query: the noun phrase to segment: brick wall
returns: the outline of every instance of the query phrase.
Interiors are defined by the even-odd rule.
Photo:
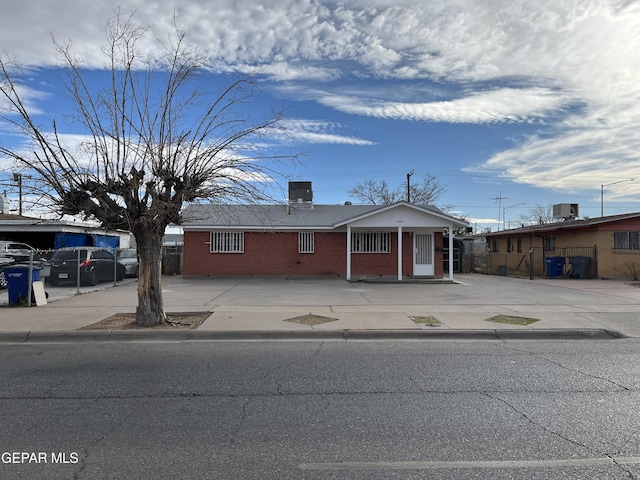
[[[618,231],[640,231],[640,222],[636,219],[622,221],[591,226],[587,228],[549,231],[540,233],[541,236],[551,235],[555,237],[555,251],[544,251],[543,256],[552,256],[561,254],[564,248],[587,247],[597,247],[597,273],[599,278],[627,278],[640,277],[640,252],[636,250],[627,251],[613,250],[613,232]],[[490,260],[490,268],[489,273],[495,273],[498,265],[507,265],[509,273],[524,265],[521,257],[528,256],[529,244],[541,250],[543,246],[543,239],[538,236],[527,234],[519,236],[514,233],[494,237],[499,239],[499,252],[491,252],[489,256]],[[523,253],[517,253],[516,248],[518,237],[522,239]],[[507,239],[512,241],[513,251],[507,252]],[[536,275],[544,275],[544,270],[536,271]],[[488,237],[488,246],[491,247],[492,237]],[[540,267],[544,265],[540,261]]]
[[[314,236],[314,254],[298,254],[298,232],[244,232],[244,253],[210,253],[210,233],[206,231],[197,232],[189,231],[184,233],[184,254],[183,273],[189,275],[331,275],[346,276],[346,232],[316,232]],[[380,275],[389,276],[397,276],[397,235],[391,234],[391,252],[376,254],[351,254],[351,277]],[[405,277],[412,275],[413,255],[413,242],[408,233],[403,234],[403,273]],[[442,276],[442,252],[435,252],[435,276]],[[442,246],[442,233],[436,233],[434,240],[436,245]]]
[[[328,274],[346,275],[346,264],[344,257],[346,242],[345,235],[338,233],[315,233],[315,254],[298,254],[298,232],[289,233],[277,232],[270,233],[258,232],[244,232],[244,253],[210,253],[210,233],[206,232],[185,232],[184,237],[185,246],[183,270],[185,274],[196,275],[320,275]]]
[[[613,230],[605,231],[603,230],[598,232],[598,274],[600,278],[611,278],[640,279],[640,253],[636,250],[614,250]],[[638,231],[640,228],[636,227],[628,229],[617,229],[614,231]]]

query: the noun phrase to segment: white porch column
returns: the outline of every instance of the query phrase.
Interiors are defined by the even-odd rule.
[[[453,226],[452,223],[449,227],[449,261],[448,259],[449,267],[449,280],[451,280],[452,282],[454,276],[453,271],[454,249],[453,234],[454,236],[453,230]]]
[[[398,274],[398,278],[397,276],[398,281],[402,281],[403,277],[402,261],[403,257],[403,247],[402,249],[403,242],[403,238],[402,234],[403,230],[401,224],[398,227],[398,239],[397,243],[398,247],[398,269],[397,267]]]
[[[346,277],[347,281],[351,281],[351,228],[348,224],[347,227],[347,243],[346,241],[347,247],[346,255],[347,257],[347,268]]]

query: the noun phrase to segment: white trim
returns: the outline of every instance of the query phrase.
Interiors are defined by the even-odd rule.
[[[347,257],[347,268],[346,277],[347,281],[351,281],[351,229],[350,225],[347,225],[347,251],[346,249]]]
[[[449,280],[453,281],[453,273],[454,247],[453,236],[454,238],[453,231],[453,225],[452,223],[449,227],[449,236],[448,234],[449,242],[449,257],[448,261],[449,265]]]
[[[458,226],[463,227],[469,226],[468,222],[456,219],[446,214],[403,201],[396,203],[382,206],[378,209],[344,220],[334,224],[334,227],[338,227],[343,226],[349,223],[353,223],[366,218],[378,215],[383,212],[401,207],[406,207],[441,220],[447,220],[454,223]]]
[[[402,245],[403,241],[402,234],[402,226],[399,224],[397,233],[398,237],[397,245],[398,253],[398,278],[397,276],[398,281],[402,281],[403,275],[402,263],[403,255],[403,250]]]

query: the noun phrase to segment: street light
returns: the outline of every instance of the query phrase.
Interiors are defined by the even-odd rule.
[[[621,180],[613,182],[606,184],[601,184],[601,217],[604,217],[604,206],[603,208],[604,202],[603,204],[604,192],[605,188],[612,185],[625,182],[634,181],[634,177],[629,179]]]
[[[521,203],[508,206],[503,207],[503,231],[505,230],[506,220],[506,210],[513,207],[524,205],[527,203],[525,202]]]

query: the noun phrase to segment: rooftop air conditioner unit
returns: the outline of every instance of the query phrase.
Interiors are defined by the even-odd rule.
[[[302,203],[312,203],[313,201],[312,182],[289,182],[289,203],[293,203],[297,204]]]
[[[579,214],[578,204],[571,204],[565,203],[563,204],[557,204],[553,205],[553,218],[559,218],[565,220],[572,220],[578,218]]]

